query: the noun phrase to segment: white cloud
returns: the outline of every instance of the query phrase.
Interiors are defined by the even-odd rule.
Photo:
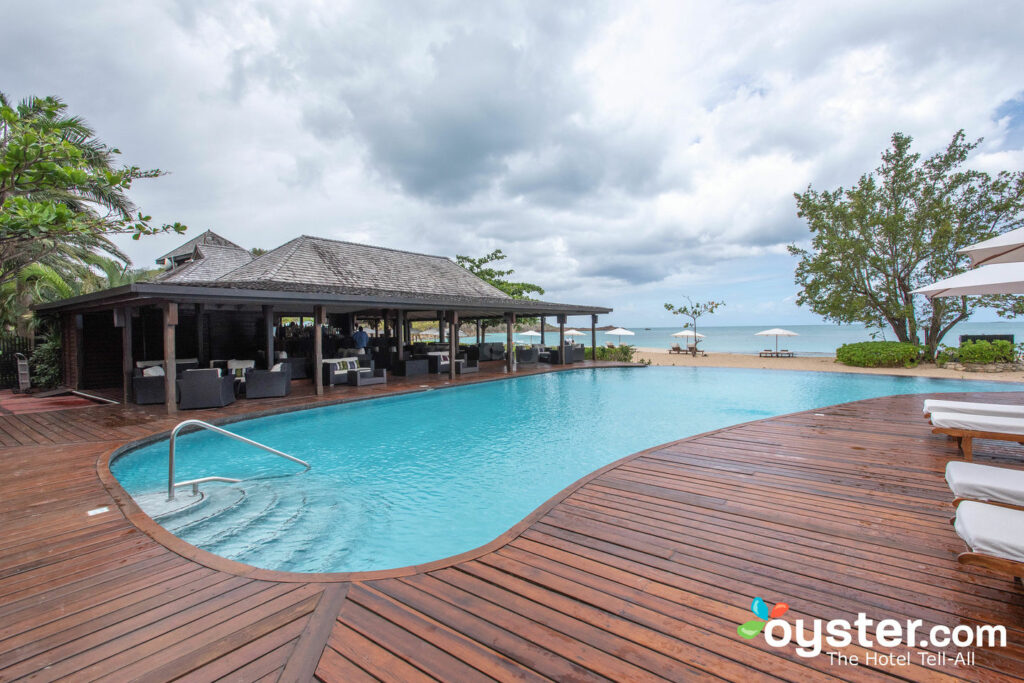
[[[137,185],[132,195],[154,219],[213,229],[247,246],[272,247],[301,232],[449,255],[504,249],[520,276],[548,287],[550,299],[598,301],[634,310],[636,324],[682,287],[728,288],[739,308],[782,310],[794,286],[784,245],[807,234],[795,215],[792,192],[850,184],[875,166],[893,131],[911,133],[924,154],[944,146],[958,128],[986,140],[974,163],[987,171],[1021,167],[1024,160],[1023,53],[1018,47],[1024,16],[1015,2],[928,2],[835,4],[811,2],[636,3],[579,5],[506,3],[450,4],[217,2],[201,4],[168,1],[156,4],[35,2],[12,6],[4,17],[10,29],[0,49],[8,95],[60,94],[133,164],[168,169],[172,175]],[[147,262],[172,246],[172,237],[126,244],[136,261]],[[737,273],[757,272],[771,288],[741,281]]]

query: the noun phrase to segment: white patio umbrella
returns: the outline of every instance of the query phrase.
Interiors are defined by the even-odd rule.
[[[565,331],[564,336],[569,337],[581,336],[585,336],[586,333],[579,331],[575,329],[572,329]]]
[[[440,332],[436,329],[430,329],[428,330],[424,330],[418,331],[414,330],[414,335],[422,337],[438,337]]]
[[[914,293],[924,294],[930,298],[940,296],[988,295],[1007,294],[1024,294],[1024,263],[1017,262],[986,265],[939,281],[927,286],[914,290]]]
[[[755,333],[755,336],[775,336],[776,346],[776,354],[778,351],[778,336],[799,336],[798,333],[779,328],[773,328]]]
[[[633,336],[636,334],[634,332],[621,328],[615,328],[604,333],[607,335],[615,335],[618,337],[619,345],[621,345],[621,336]]]
[[[1019,228],[957,251],[970,257],[972,267],[978,267],[984,265],[1019,262],[1024,261],[1024,228]]]
[[[691,330],[682,330],[682,331],[675,333],[670,336],[675,337],[695,337],[701,339],[705,338],[705,334],[697,333]]]
[[[541,335],[540,333],[532,330],[529,330],[518,334],[522,336],[533,338],[534,337],[540,337]]]

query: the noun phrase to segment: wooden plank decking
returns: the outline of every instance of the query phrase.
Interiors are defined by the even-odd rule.
[[[1008,578],[956,565],[962,546],[947,522],[952,510],[941,474],[946,461],[958,456],[952,442],[929,433],[916,396],[879,399],[750,423],[655,448],[605,469],[480,552],[426,567],[346,581],[313,581],[262,571],[248,572],[181,551],[182,543],[160,543],[135,525],[131,505],[122,510],[97,473],[97,462],[123,443],[166,430],[176,421],[154,410],[101,407],[0,418],[0,679],[233,680],[484,680],[701,680],[870,680],[890,675],[911,680],[1009,680],[1024,676],[1024,592]],[[860,611],[873,618],[920,619],[926,624],[1005,624],[1009,647],[978,651],[974,668],[911,665],[842,667],[737,636],[736,625],[751,618],[749,604],[757,596],[791,605],[786,619],[852,618]],[[1024,447],[981,442],[975,460],[1024,467]],[[232,406],[229,415],[315,402],[309,395]],[[1020,394],[987,394],[987,399],[1020,401]],[[105,506],[110,510],[90,517],[85,512]],[[344,398],[341,388],[322,400]],[[183,415],[210,418],[198,410]]]

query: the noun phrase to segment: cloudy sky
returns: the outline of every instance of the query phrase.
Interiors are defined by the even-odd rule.
[[[51,2],[36,0],[5,7],[0,88],[10,97],[57,94],[122,152],[126,163],[169,171],[171,175],[137,184],[132,197],[157,222],[182,221],[193,233],[210,228],[245,247],[274,247],[301,233],[445,255],[479,255],[501,247],[521,278],[544,285],[549,300],[614,306],[613,322],[623,325],[674,324],[661,304],[687,296],[728,302],[708,323],[798,324],[819,320],[794,304],[793,261],[784,248],[809,234],[795,214],[793,192],[848,185],[874,167],[894,130],[911,134],[926,155],[945,145],[959,127],[985,140],[971,163],[986,170],[1024,168],[1024,12],[1018,2],[660,2],[582,3],[522,2]],[[181,240],[162,236],[124,245],[136,263],[146,264]]]

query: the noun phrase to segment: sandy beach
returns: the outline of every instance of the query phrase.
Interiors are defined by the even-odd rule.
[[[748,354],[709,352],[707,356],[693,357],[687,354],[670,354],[665,350],[639,348],[636,354],[637,360],[650,361],[652,365],[663,366],[698,367],[726,367],[760,369],[859,373],[991,381],[1024,382],[1024,371],[989,373],[956,371],[939,368],[932,364],[922,364],[915,368],[863,368],[847,366],[837,362],[833,357],[820,357],[766,358]]]

